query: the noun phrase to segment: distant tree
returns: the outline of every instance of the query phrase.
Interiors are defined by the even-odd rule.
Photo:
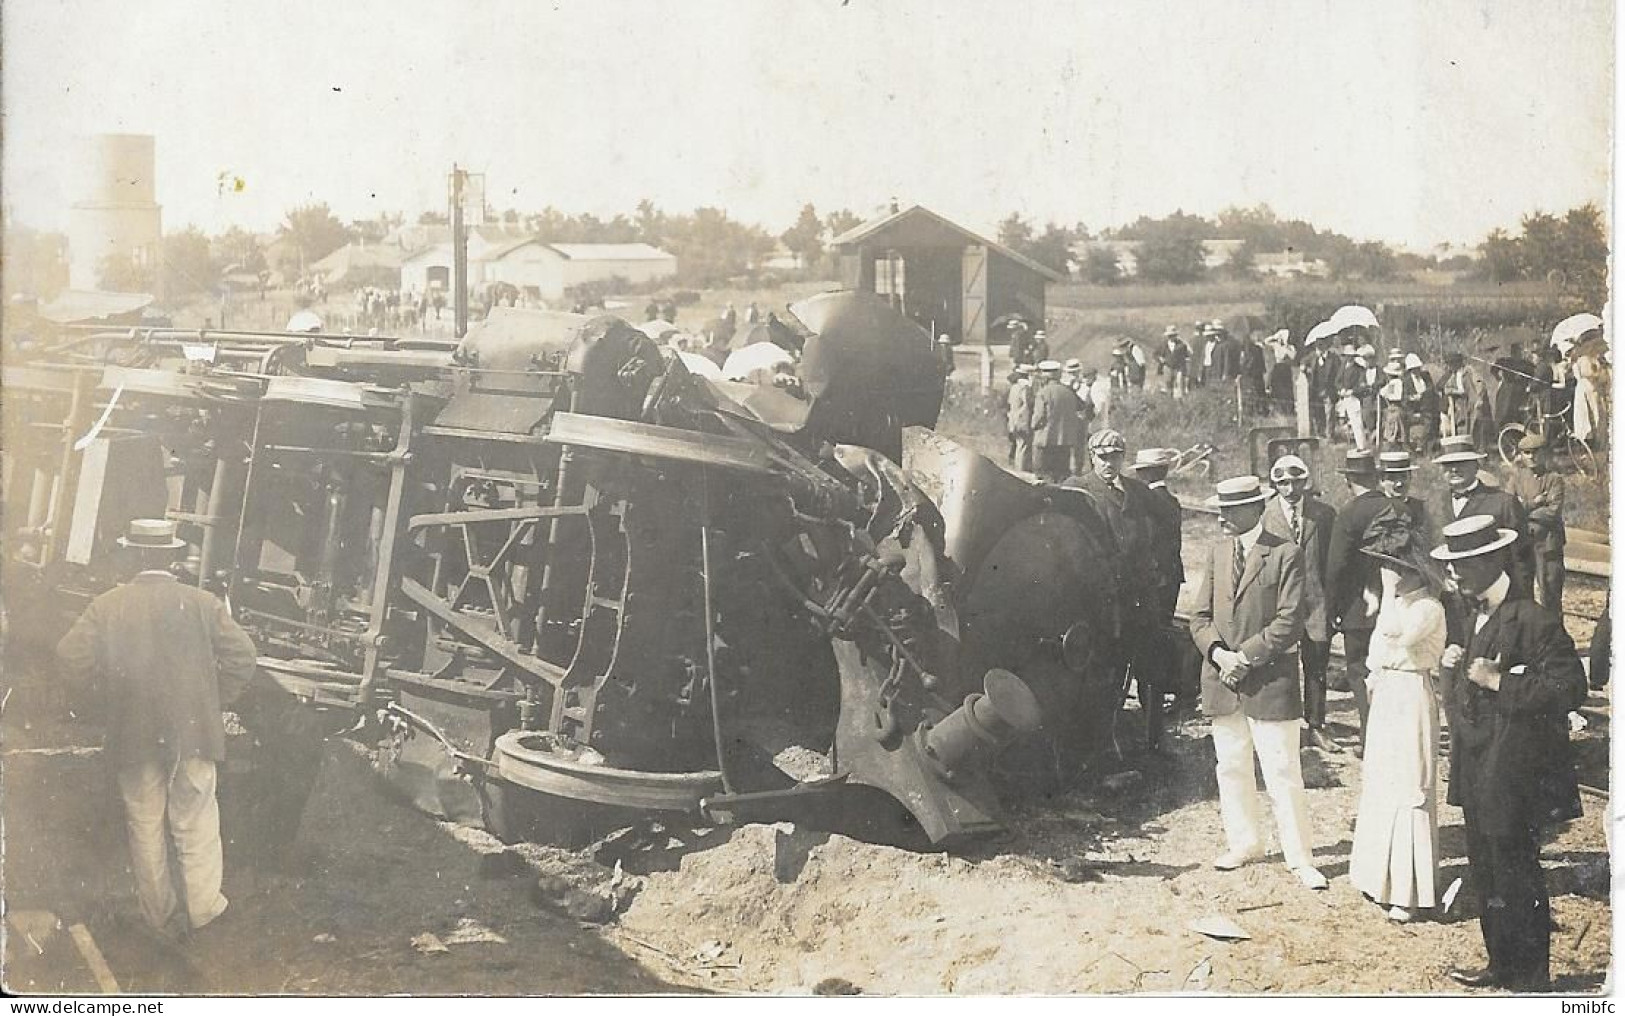
[[[417,220],[417,225],[449,225],[449,219],[446,213],[435,211],[425,211],[420,214]]]
[[[211,245],[208,238],[194,226],[183,231],[166,235],[160,241],[160,253],[164,300],[171,303],[189,296],[213,293],[219,282],[220,266],[211,255]]]
[[[863,223],[863,219],[848,209],[841,209],[825,215],[825,226],[832,237],[836,237],[855,228]]]
[[[1212,232],[1214,226],[1202,217],[1177,212],[1161,220],[1142,219],[1133,227],[1138,241],[1137,256],[1140,278],[1150,282],[1182,284],[1196,281],[1204,275],[1205,240]]]
[[[639,241],[658,246],[663,242],[666,216],[654,204],[651,199],[645,198],[638,202],[633,219],[637,232]]]
[[[302,269],[308,270],[310,265],[343,246],[351,239],[350,231],[335,217],[325,203],[315,203],[290,210],[280,230],[281,235],[290,239],[302,258]]]
[[[1395,278],[1399,273],[1398,259],[1392,250],[1381,242],[1373,241],[1358,243],[1339,236],[1327,260],[1330,273],[1334,279],[1357,279],[1369,281],[1386,281]]]
[[[1074,240],[1074,233],[1068,228],[1049,222],[1042,233],[1029,241],[1024,248],[1014,248],[1023,254],[1063,275],[1069,275],[1072,261],[1071,246]]]
[[[819,263],[823,253],[823,225],[813,204],[809,203],[803,206],[795,223],[780,235],[780,239],[797,259],[799,265],[804,268]]]
[[[1033,227],[1017,212],[1013,212],[998,224],[998,242],[1008,248],[1019,251],[1030,244],[1033,239]]]
[[[504,210],[501,214],[501,222],[506,226],[518,226],[521,220],[521,213],[516,209],[511,207]]]
[[[264,252],[256,236],[243,229],[233,226],[213,241],[214,257],[221,274],[246,272],[256,274],[269,269]]]
[[[1564,254],[1565,290],[1582,305],[1600,312],[1608,297],[1607,263],[1609,252],[1607,234],[1601,210],[1592,203],[1568,211],[1564,218],[1565,234]]]
[[[1080,269],[1082,279],[1092,285],[1115,285],[1122,278],[1116,254],[1111,248],[1102,246],[1092,246],[1087,250]]]
[[[62,234],[37,231],[8,221],[5,225],[3,240],[0,240],[0,277],[4,282],[8,295],[25,294],[47,302],[68,285],[67,238]]]
[[[1257,276],[1256,255],[1251,239],[1245,241],[1233,251],[1224,266],[1225,273],[1233,279],[1240,281],[1249,281]]]

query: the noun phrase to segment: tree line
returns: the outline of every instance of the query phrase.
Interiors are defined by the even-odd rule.
[[[1073,250],[1085,241],[1116,241],[1132,243],[1140,281],[1174,284],[1191,283],[1214,277],[1243,280],[1257,277],[1256,259],[1259,254],[1289,251],[1301,254],[1306,261],[1324,261],[1329,278],[1383,281],[1426,268],[1461,270],[1489,281],[1544,280],[1596,307],[1606,297],[1607,238],[1601,210],[1589,203],[1559,216],[1539,211],[1524,217],[1517,236],[1497,228],[1476,246],[1481,257],[1400,254],[1382,242],[1357,240],[1299,219],[1282,219],[1266,204],[1248,208],[1228,207],[1212,219],[1179,211],[1160,218],[1142,216],[1131,223],[1093,233],[1081,223],[1068,227],[1050,221],[1040,230],[1016,212],[998,224],[998,242],[1055,270],[1101,286],[1122,281],[1116,252],[1104,246],[1089,247],[1080,255]],[[1241,241],[1225,262],[1216,268],[1207,267],[1208,243],[1221,239]]]

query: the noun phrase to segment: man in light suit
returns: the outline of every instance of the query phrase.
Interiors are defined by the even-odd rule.
[[[1261,764],[1286,863],[1305,888],[1325,889],[1329,883],[1313,864],[1307,804],[1298,750],[1302,707],[1296,647],[1303,633],[1303,568],[1300,548],[1263,528],[1265,493],[1256,477],[1247,476],[1221,481],[1207,505],[1218,508],[1225,537],[1212,546],[1191,619],[1192,637],[1205,662],[1202,674],[1202,707],[1212,724],[1221,812],[1228,849],[1212,863],[1220,870],[1233,870],[1263,856],[1266,844],[1254,774],[1254,752]]]
[[[1308,727],[1307,740],[1317,747],[1328,748],[1331,743],[1322,735],[1326,708],[1326,676],[1329,657],[1330,623],[1327,607],[1326,576],[1329,547],[1336,511],[1310,493],[1310,470],[1300,457],[1288,454],[1277,459],[1270,469],[1271,484],[1278,496],[1265,506],[1264,529],[1296,545],[1302,554],[1304,574],[1304,634],[1299,653],[1303,679],[1304,717]]]

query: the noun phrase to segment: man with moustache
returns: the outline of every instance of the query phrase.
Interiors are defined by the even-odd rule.
[[[1323,735],[1326,704],[1326,675],[1329,656],[1330,627],[1326,602],[1326,567],[1336,511],[1313,495],[1308,465],[1297,455],[1282,455],[1270,468],[1270,481],[1278,496],[1265,506],[1264,528],[1298,547],[1302,553],[1304,578],[1304,635],[1300,645],[1299,657],[1302,673],[1304,709],[1308,741],[1318,747],[1329,746]]]
[[[1441,440],[1441,453],[1432,460],[1442,471],[1447,489],[1435,498],[1432,514],[1443,524],[1478,515],[1488,515],[1495,519],[1497,527],[1512,530],[1519,538],[1510,551],[1509,571],[1515,588],[1526,598],[1532,596],[1534,569],[1532,544],[1528,537],[1528,521],[1525,509],[1515,494],[1487,485],[1480,474],[1484,454],[1477,451],[1471,436],[1459,435]]]
[[[1263,524],[1265,493],[1256,477],[1245,476],[1221,481],[1207,504],[1218,509],[1224,538],[1212,544],[1192,614],[1191,635],[1204,660],[1202,675],[1202,711],[1211,718],[1220,804],[1228,849],[1212,862],[1218,870],[1233,870],[1262,857],[1266,838],[1261,819],[1254,768],[1255,752],[1272,805],[1285,862],[1304,888],[1325,889],[1329,883],[1313,864],[1308,812],[1299,751],[1299,731],[1302,715],[1296,648],[1302,633],[1303,558],[1297,546],[1266,530]]]

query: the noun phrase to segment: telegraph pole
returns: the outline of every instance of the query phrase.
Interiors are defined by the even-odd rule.
[[[453,249],[454,325],[456,338],[465,337],[468,329],[468,288],[467,233],[464,215],[464,192],[468,173],[454,164],[451,176],[451,220]]]

